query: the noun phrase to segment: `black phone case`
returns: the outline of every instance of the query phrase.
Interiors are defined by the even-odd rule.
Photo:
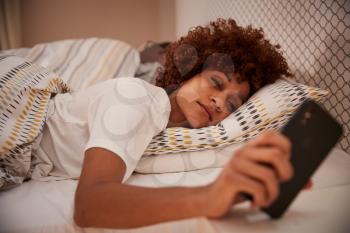
[[[261,209],[265,212],[273,219],[280,218],[285,212],[303,187],[326,157],[330,151],[337,142],[342,134],[342,127],[334,118],[319,105],[313,101],[307,99],[297,110],[282,130],[281,133],[288,137],[292,141],[291,162],[294,169],[294,174],[292,179],[280,185],[280,195],[269,207]]]

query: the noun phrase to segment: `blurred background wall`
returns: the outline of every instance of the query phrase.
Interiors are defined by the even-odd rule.
[[[16,37],[16,42],[10,43],[6,47],[2,45],[2,49],[21,47],[29,47],[39,43],[71,38],[96,37],[105,37],[123,40],[136,47],[148,40],[160,41],[175,40],[175,21],[174,0],[0,0],[0,32],[2,38],[6,34],[10,34],[12,39]],[[11,24],[6,26],[6,19]],[[14,25],[14,18],[18,21]]]

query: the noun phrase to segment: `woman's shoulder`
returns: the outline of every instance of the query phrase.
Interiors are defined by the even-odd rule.
[[[165,128],[168,121],[171,108],[169,98],[164,89],[153,85],[141,79],[129,77],[121,77],[116,79],[105,81],[99,88],[99,94],[92,97],[90,101],[90,110],[91,114],[100,114],[104,115],[103,119],[110,117],[112,122],[119,118],[118,122],[128,122],[126,121],[136,122],[142,118],[144,122],[150,121],[155,123],[159,129]]]
[[[124,91],[120,89],[125,89],[124,92],[134,90],[135,92],[139,91],[140,93],[138,94],[143,94],[146,92],[163,92],[166,94],[165,90],[162,88],[154,85],[142,79],[133,77],[120,77],[112,79],[111,79],[100,82],[89,87],[88,89],[99,89],[103,88],[107,89],[111,89],[111,88],[117,91]]]
[[[127,87],[127,86],[131,88],[138,88],[139,91],[144,91],[143,88],[148,91],[157,91],[164,90],[163,88],[156,86],[142,79],[134,77],[120,77],[113,79],[107,81],[110,81],[118,86],[121,85]]]
[[[152,106],[157,109],[163,112],[170,111],[170,103],[169,98],[166,92],[163,88],[155,86],[148,82],[138,78],[130,77],[118,77],[118,78],[105,81],[101,82],[90,87],[84,91],[77,93],[76,97],[80,99],[83,98],[83,99],[88,98],[90,102],[99,102],[103,100],[108,102],[112,104],[119,102],[130,105],[134,105],[136,108],[136,105]]]
[[[160,87],[154,85],[144,80],[138,78],[128,77],[122,77],[111,80],[110,84],[113,86],[112,91],[115,95],[125,100],[129,100],[130,102],[135,103],[144,100],[152,101],[159,105],[164,107],[170,105],[169,97],[164,89]]]

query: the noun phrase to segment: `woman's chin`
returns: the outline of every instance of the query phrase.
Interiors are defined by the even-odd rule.
[[[189,126],[193,128],[200,128],[205,127],[209,125],[209,121],[208,117],[203,114],[200,111],[196,112],[192,107],[191,111],[187,112],[184,112],[184,115],[188,123]]]
[[[190,120],[188,121],[191,127],[194,128],[202,128],[208,126],[208,122],[201,120]]]

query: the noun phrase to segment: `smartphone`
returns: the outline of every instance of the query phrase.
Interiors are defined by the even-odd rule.
[[[281,133],[290,139],[292,145],[291,158],[291,163],[294,169],[294,174],[292,179],[284,183],[280,183],[280,193],[277,199],[269,206],[261,209],[273,219],[280,218],[286,211],[298,194],[326,157],[342,135],[342,126],[326,111],[318,104],[311,100],[306,100],[296,111],[286,125],[282,128]]]

